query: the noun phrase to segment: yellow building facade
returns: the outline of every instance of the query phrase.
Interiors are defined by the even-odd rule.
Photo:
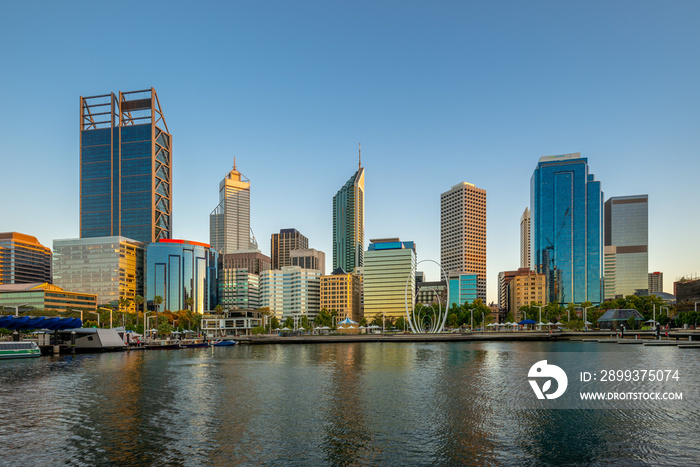
[[[321,276],[320,289],[320,303],[321,309],[325,309],[329,311],[336,310],[338,313],[338,322],[348,318],[354,321],[359,322],[363,317],[360,301],[360,297],[362,285],[362,280],[360,276],[352,273],[346,273],[343,271],[334,274]]]
[[[529,305],[533,302],[538,303],[542,305],[546,305],[546,296],[545,275],[536,273],[533,270],[528,273],[516,275],[510,282],[508,286],[510,289],[510,310],[515,316],[521,306]]]

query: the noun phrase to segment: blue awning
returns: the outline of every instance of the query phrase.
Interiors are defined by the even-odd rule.
[[[82,327],[82,322],[80,318],[47,317],[23,316],[16,317],[14,316],[0,316],[0,328],[4,328],[13,331],[23,331],[36,329],[59,330]]]

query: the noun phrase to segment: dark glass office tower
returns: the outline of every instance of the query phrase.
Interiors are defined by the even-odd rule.
[[[171,238],[172,226],[172,140],[167,127],[156,92],[152,89],[80,98],[80,237],[122,236],[145,243]]]
[[[364,213],[365,170],[359,162],[358,169],[333,198],[333,270],[340,268],[348,272],[354,272],[356,267],[363,267],[364,247]]]
[[[602,237],[603,195],[600,182],[595,180],[593,175],[588,172],[587,158],[580,157],[580,153],[562,155],[542,157],[531,179],[531,222],[532,260],[537,271],[546,275],[549,302],[564,304],[573,303],[580,304],[585,301],[601,303]]]

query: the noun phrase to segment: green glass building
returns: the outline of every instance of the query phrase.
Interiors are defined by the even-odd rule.
[[[349,272],[354,272],[356,268],[363,266],[364,244],[364,206],[365,174],[360,162],[358,169],[333,198],[333,270],[340,268]]]

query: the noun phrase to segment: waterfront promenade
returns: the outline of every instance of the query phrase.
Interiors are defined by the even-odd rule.
[[[242,343],[254,345],[265,344],[306,344],[372,342],[460,342],[464,341],[525,342],[551,342],[577,340],[599,340],[615,338],[619,333],[615,331],[597,331],[578,331],[556,332],[543,331],[479,332],[427,334],[398,333],[384,334],[334,335],[305,335],[283,336],[276,335],[242,336],[235,338]],[[662,340],[700,342],[700,331],[677,330],[669,332],[668,338],[664,333],[660,334]],[[640,340],[654,340],[655,336],[653,331],[638,331],[625,333],[625,340],[634,340],[638,336]]]

